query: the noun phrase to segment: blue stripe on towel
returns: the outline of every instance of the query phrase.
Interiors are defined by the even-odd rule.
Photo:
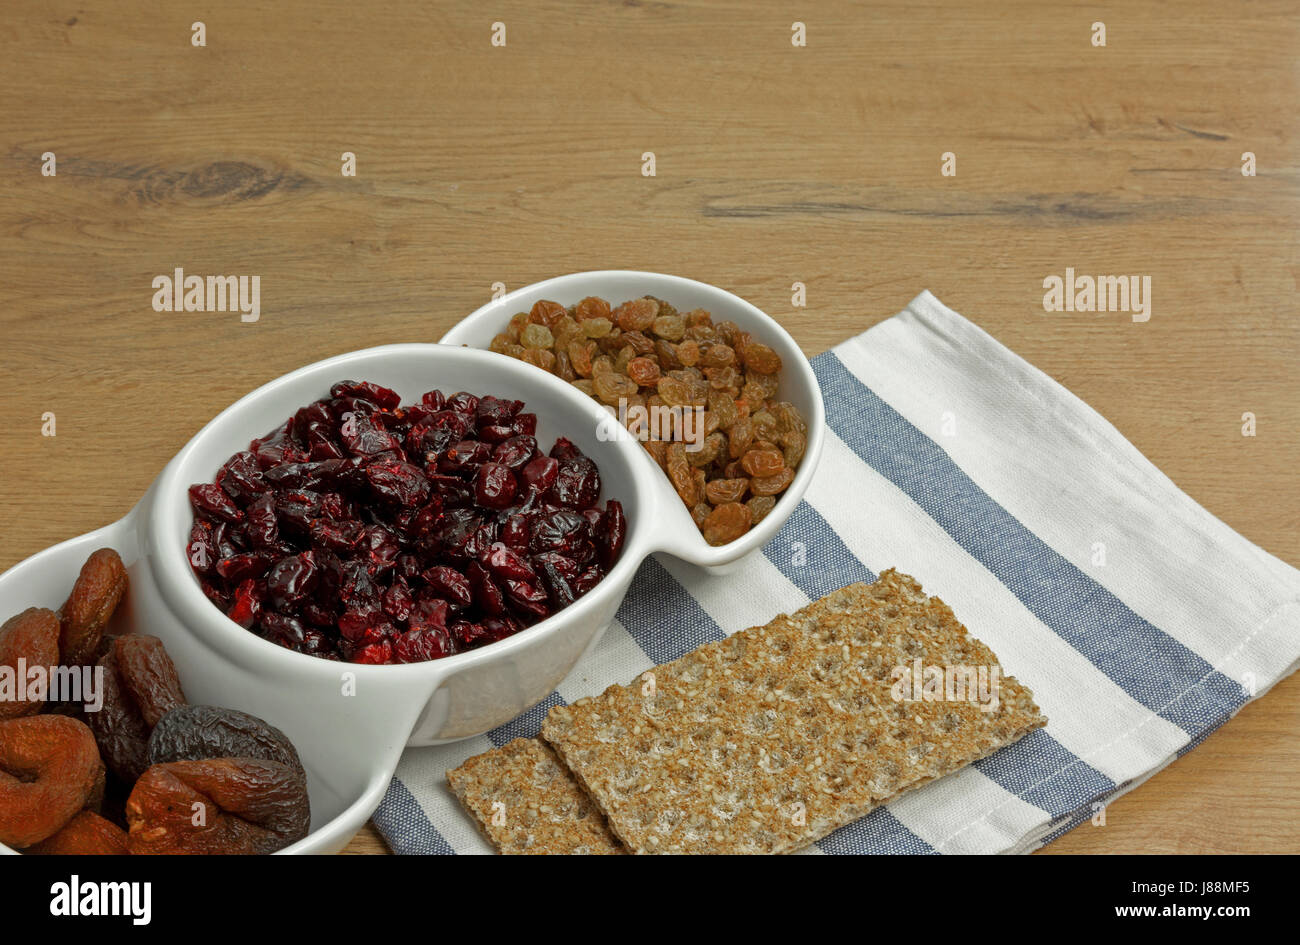
[[[1072,812],[1115,789],[1114,782],[1078,758],[1042,729],[1037,729],[1011,745],[975,763],[974,767],[1012,793],[1042,809],[1053,817]]]
[[[404,855],[455,855],[455,851],[431,823],[425,811],[400,779],[394,778],[372,817],[376,827],[386,839],[395,854]]]
[[[486,733],[488,737],[496,747],[500,747],[517,738],[530,738],[538,735],[546,715],[552,707],[567,704],[558,692],[553,691],[543,700],[517,717]]]
[[[777,569],[813,601],[847,585],[857,582],[873,583],[877,576],[862,564],[816,509],[801,500],[780,531],[762,550]]]
[[[938,853],[932,846],[912,832],[885,807],[878,807],[859,820],[838,829],[817,843],[818,847],[828,854],[848,855],[861,854],[919,854],[932,855]]]
[[[670,662],[706,643],[723,639],[725,635],[699,604],[653,556],[645,561],[634,576],[629,592],[616,614],[619,620],[655,665]]]
[[[1040,539],[984,492],[941,448],[862,383],[832,352],[812,361],[825,397],[828,425],[861,458],[910,497],[964,549],[1000,580],[1029,610],[1140,703],[1194,736],[1217,724],[1246,700],[1239,686],[1228,681],[1197,654],[1145,620]]]

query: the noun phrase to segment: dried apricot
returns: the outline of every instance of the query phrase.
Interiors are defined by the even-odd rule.
[[[253,758],[218,758],[152,765],[138,780],[126,804],[129,848],[132,854],[190,853],[225,854],[263,854],[275,852],[305,836],[310,825],[310,809],[305,783],[290,766]]]
[[[134,782],[148,766],[148,743],[152,727],[163,715],[185,701],[174,666],[157,637],[131,634],[117,638],[114,646],[98,661],[103,670],[101,698],[102,704],[97,711],[87,713],[87,718],[105,762],[115,775],[128,783]]]
[[[24,850],[27,855],[124,855],[129,853],[126,831],[92,811],[82,810],[57,832],[39,843]]]
[[[4,622],[0,629],[0,666],[11,669],[11,674],[0,673],[0,720],[34,714],[40,711],[45,703],[44,697],[34,698],[29,690],[23,699],[18,699],[19,660],[24,660],[24,668],[38,666],[48,669],[59,664],[59,647],[60,621],[51,610],[39,608],[30,608]]]
[[[61,609],[61,633],[60,646],[64,665],[88,665],[94,662],[102,635],[127,586],[128,579],[125,568],[118,553],[109,547],[93,552],[83,566],[68,599]]]
[[[149,765],[225,757],[244,757],[276,762],[292,768],[305,778],[305,773],[297,752],[291,741],[282,731],[257,717],[234,709],[205,705],[184,705],[171,710],[154,727],[148,746]]]
[[[96,790],[102,790],[104,768],[90,730],[81,722],[59,715],[43,715],[0,721],[0,842],[19,848],[30,846],[55,834],[83,808]]]
[[[152,729],[162,717],[177,707],[185,704],[185,699],[176,669],[159,638],[143,634],[129,634],[117,638],[115,642],[118,670],[146,725]]]

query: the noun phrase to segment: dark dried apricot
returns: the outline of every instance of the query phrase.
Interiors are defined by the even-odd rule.
[[[113,647],[100,660],[98,665],[103,668],[101,705],[97,711],[87,711],[87,719],[106,764],[122,780],[131,783],[148,767],[148,743],[152,727],[163,715],[185,702],[175,668],[157,637],[131,634],[117,638]]]
[[[234,709],[204,705],[184,705],[176,708],[162,717],[153,730],[148,743],[148,761],[150,765],[225,757],[252,758],[284,764],[306,777],[295,746],[282,731],[257,717]]]
[[[56,615],[48,609],[29,608],[0,625],[0,668],[8,668],[12,673],[0,673],[0,720],[34,714],[40,711],[45,703],[44,697],[33,698],[29,689],[22,700],[18,699],[19,659],[24,661],[23,673],[30,667],[39,666],[47,670],[59,664],[59,644],[60,624]]]
[[[39,843],[24,850],[27,855],[124,855],[129,853],[126,831],[92,811],[84,810],[77,814],[59,831]]]
[[[90,730],[81,722],[59,715],[42,715],[0,722],[0,842],[19,848],[30,846],[55,834],[82,809],[103,786],[104,768]]]
[[[120,557],[116,551],[109,547],[93,552],[83,566],[70,595],[60,611],[62,621],[60,645],[64,665],[88,665],[94,662],[98,651],[100,639],[127,586],[127,575]]]
[[[306,836],[310,822],[310,809],[305,783],[295,770],[284,764],[252,758],[219,758],[158,764],[149,768],[137,781],[126,806],[129,848],[132,854],[188,853],[193,854],[265,854],[274,852]]]

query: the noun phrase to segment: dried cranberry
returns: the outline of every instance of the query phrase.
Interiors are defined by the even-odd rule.
[[[225,491],[215,484],[197,484],[189,487],[189,494],[192,505],[196,513],[213,521],[240,522],[243,518],[243,512]]]
[[[368,382],[342,381],[332,386],[330,392],[332,397],[360,397],[373,402],[382,408],[392,410],[400,405],[400,397],[394,391]]]
[[[226,493],[235,499],[248,499],[261,494],[268,488],[255,454],[251,451],[243,451],[234,455],[218,472],[217,481]]]
[[[551,458],[562,461],[575,458],[584,455],[571,441],[564,437],[560,437],[556,441],[549,454]]]
[[[437,627],[424,629],[414,629],[406,631],[399,635],[393,645],[393,651],[396,661],[402,663],[420,662],[439,658],[452,654],[455,650],[450,634],[447,630]]]
[[[543,493],[550,489],[558,476],[560,465],[559,461],[551,457],[539,456],[526,463],[519,476],[525,484],[533,488],[539,493]]]
[[[473,415],[476,410],[480,399],[476,396],[466,392],[458,392],[446,400],[446,409],[459,413],[469,415]]]
[[[523,405],[523,401],[513,400],[504,400],[488,395],[480,398],[475,408],[476,425],[481,426],[495,424],[507,424],[519,412]]]
[[[591,460],[584,456],[578,455],[561,461],[557,476],[548,493],[549,497],[559,504],[575,509],[585,509],[594,505],[599,495],[601,484],[597,468]]]
[[[233,602],[227,612],[227,616],[234,621],[247,629],[256,624],[262,610],[263,592],[257,581],[250,579],[245,581],[236,588]]]
[[[505,592],[510,605],[519,611],[535,619],[539,620],[549,616],[551,612],[547,593],[537,585],[521,580],[505,580],[504,585]]]
[[[314,553],[308,551],[300,554],[286,557],[277,562],[267,575],[267,591],[274,605],[280,610],[287,610],[297,604],[312,591],[318,578],[318,570]]]
[[[494,509],[501,509],[510,505],[517,490],[517,481],[514,474],[508,466],[493,462],[480,467],[475,478],[475,496],[479,505]]]
[[[373,462],[365,468],[365,474],[375,495],[382,500],[404,507],[418,506],[428,499],[430,492],[430,484],[421,470],[409,462]]]
[[[537,451],[537,440],[531,435],[512,435],[511,437],[498,444],[492,453],[492,461],[504,465],[517,472],[532,460]]]
[[[237,584],[251,578],[261,577],[270,565],[270,557],[260,552],[248,552],[221,559],[217,564],[216,571],[226,581]]]
[[[619,501],[611,499],[606,503],[606,507],[602,520],[594,532],[601,565],[606,569],[611,568],[621,554],[625,540],[627,525],[622,506]]]
[[[467,575],[472,590],[473,602],[485,613],[497,617],[505,611],[505,601],[503,593],[493,581],[488,571],[476,561],[468,566]]]
[[[457,570],[446,566],[436,566],[424,572],[424,578],[429,588],[442,596],[451,603],[461,607],[468,607],[472,602],[472,592],[468,579]]]

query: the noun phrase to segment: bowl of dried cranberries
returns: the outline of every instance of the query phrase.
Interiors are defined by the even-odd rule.
[[[820,455],[824,428],[824,410],[819,385],[804,354],[777,321],[743,299],[714,286],[674,276],[637,271],[599,271],[562,276],[531,285],[489,302],[446,333],[441,342],[498,352],[551,375],[593,399],[610,418],[612,429],[644,446],[640,460],[654,465],[664,513],[676,524],[672,552],[715,573],[724,573],[775,537],[804,494]]]
[[[296,699],[321,687],[321,700],[306,700],[335,724],[348,725],[352,698],[371,697],[404,743],[431,744],[482,733],[546,697],[612,620],[641,559],[665,546],[653,509],[657,498],[634,444],[603,436],[604,411],[581,392],[521,362],[496,354],[427,343],[368,349],[313,364],[273,381],[221,413],[184,448],[155,485],[159,510],[149,518],[149,544],[175,552],[159,556],[161,586],[182,623],[229,662],[251,669]],[[340,680],[356,689],[333,707]],[[368,708],[350,715],[382,727]]]

